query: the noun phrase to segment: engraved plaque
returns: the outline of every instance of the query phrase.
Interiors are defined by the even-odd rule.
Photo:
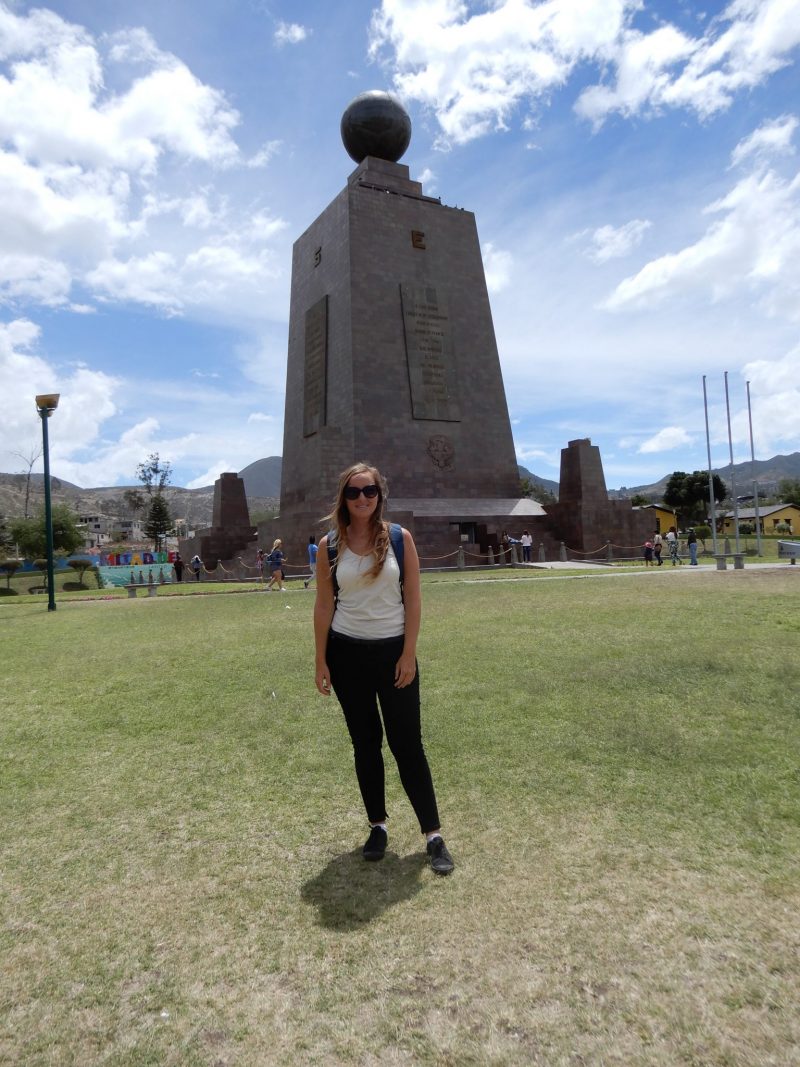
[[[420,287],[400,285],[413,418],[422,420],[461,421],[457,371],[453,349],[451,328],[446,300],[434,287]]]
[[[327,295],[306,311],[305,318],[305,338],[303,433],[306,438],[315,433],[326,424],[327,364]]]

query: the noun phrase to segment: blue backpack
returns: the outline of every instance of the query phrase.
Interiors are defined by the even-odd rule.
[[[398,524],[392,523],[389,528],[390,543],[399,567],[401,599],[403,595],[404,565],[404,544],[402,527]],[[337,557],[336,534],[335,530],[331,530],[327,535],[327,549],[329,566],[333,583],[334,597],[337,601],[339,589],[336,573],[336,563]]]

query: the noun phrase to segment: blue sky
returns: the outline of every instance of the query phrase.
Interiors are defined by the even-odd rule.
[[[800,449],[800,0],[736,0],[732,4],[611,0],[398,0],[289,3],[276,0],[178,0],[130,3],[67,0],[46,6],[0,0],[0,470],[15,471],[41,438],[32,396],[59,390],[62,402],[51,423],[51,472],[83,486],[130,484],[137,464],[154,450],[174,465],[174,484],[195,487],[281,451],[292,243],[344,185],[354,165],[341,146],[338,121],[349,100],[366,88],[392,89],[413,118],[412,142],[403,160],[427,193],[476,213],[518,459],[538,475],[557,479],[562,446],[584,436],[600,446],[609,488],[648,483],[675,469],[700,469],[706,462],[702,375],[708,376],[713,464],[729,460],[722,372],[729,371],[735,460],[750,456],[745,382],[750,381],[757,458]]]

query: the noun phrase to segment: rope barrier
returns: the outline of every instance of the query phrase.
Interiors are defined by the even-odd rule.
[[[249,570],[255,570],[263,574],[263,568],[260,568],[256,565],[252,566],[244,562],[241,557],[237,557],[239,564]]]
[[[458,555],[458,549],[453,551],[439,556],[419,556],[420,562],[422,562],[422,560],[431,561],[450,558]]]

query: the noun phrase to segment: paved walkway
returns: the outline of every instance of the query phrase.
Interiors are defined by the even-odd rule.
[[[492,575],[476,575],[464,578],[464,582],[478,582],[561,579],[582,579],[590,577],[639,577],[648,573],[668,574],[695,574],[699,572],[717,572],[716,563],[700,563],[693,567],[688,562],[674,567],[666,563],[660,567],[651,567],[623,568],[578,562],[554,562],[508,568],[508,573],[501,576],[495,571]],[[748,563],[739,573],[746,571],[755,572],[766,570],[796,570],[800,575],[800,567],[793,565],[787,561]],[[525,575],[528,570],[544,570],[557,572],[551,575]],[[724,573],[733,572],[733,568],[730,564]],[[571,570],[571,574],[557,573]],[[583,573],[576,574],[575,570]]]

